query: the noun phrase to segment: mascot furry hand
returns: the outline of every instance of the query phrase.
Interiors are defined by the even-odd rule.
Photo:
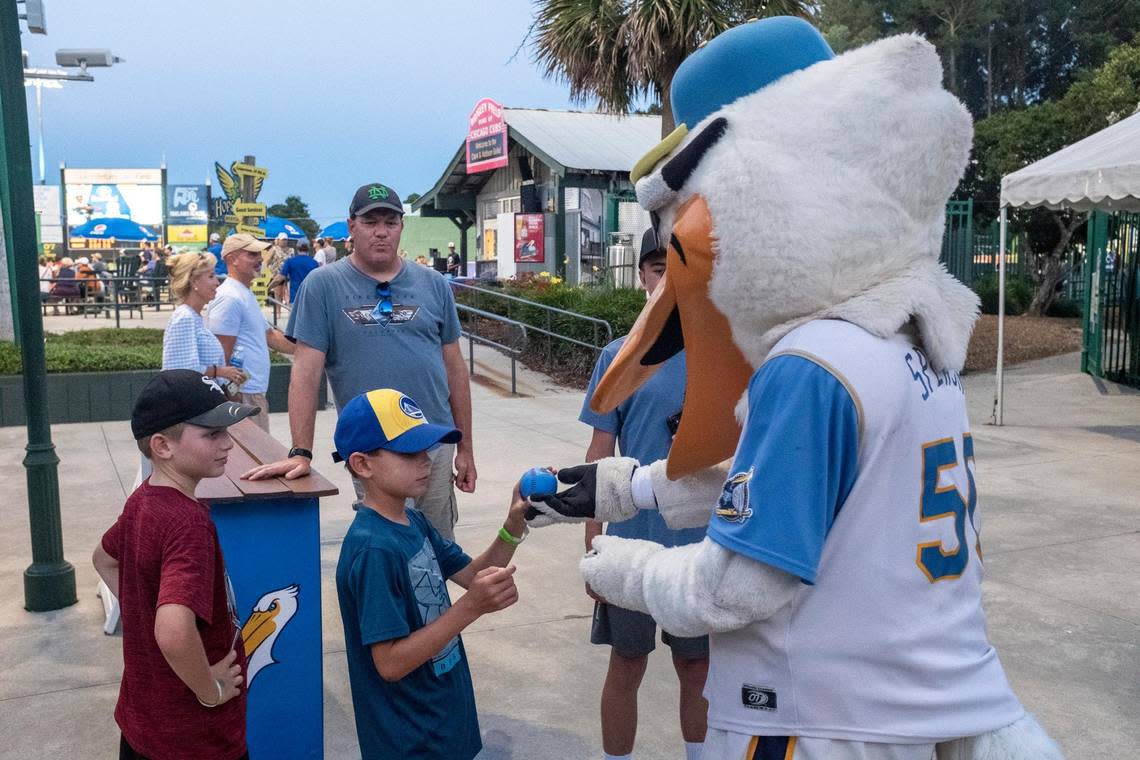
[[[634,169],[640,203],[657,215],[668,249],[666,275],[592,398],[598,412],[613,408],[679,349],[688,352],[685,408],[668,460],[645,467],[619,457],[559,472],[571,488],[535,504],[538,524],[561,520],[626,520],[640,509],[659,508],[671,528],[709,524],[703,543],[668,549],[650,542],[600,536],[580,566],[585,581],[612,604],[649,613],[667,630],[683,637],[711,633],[708,756],[720,756],[754,736],[800,736],[796,757],[839,756],[810,742],[863,743],[873,757],[906,757],[905,744],[955,760],[1057,759],[1061,754],[1014,696],[985,633],[974,451],[959,374],[977,311],[977,298],[938,264],[945,205],[967,162],[972,132],[969,114],[941,85],[942,69],[933,47],[917,36],[898,35],[835,58],[815,29],[799,19],[779,18],[748,23],[723,34],[685,60],[673,81],[672,102],[681,127]],[[889,745],[902,754],[874,753],[874,745]]]

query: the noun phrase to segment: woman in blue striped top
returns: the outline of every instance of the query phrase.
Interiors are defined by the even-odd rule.
[[[209,253],[185,253],[171,257],[168,264],[171,273],[170,292],[179,303],[164,333],[162,369],[192,369],[212,378],[219,378],[240,384],[246,379],[243,370],[227,365],[221,344],[205,325],[201,315],[202,310],[213,298],[219,284],[215,271],[215,257]]]

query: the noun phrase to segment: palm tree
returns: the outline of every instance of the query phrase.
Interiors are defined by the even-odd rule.
[[[662,105],[662,138],[674,130],[669,91],[675,71],[686,56],[717,34],[749,19],[779,15],[807,16],[814,3],[810,0],[537,0],[536,17],[531,31],[533,56],[546,75],[569,83],[571,99],[581,104],[596,100],[600,108],[626,114],[640,97],[656,97]]]

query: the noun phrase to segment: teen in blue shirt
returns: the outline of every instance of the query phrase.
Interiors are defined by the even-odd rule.
[[[597,414],[589,408],[595,388],[625,341],[624,336],[607,346],[599,357],[578,419],[595,429],[585,460],[590,461],[615,455],[615,443],[622,456],[631,457],[646,465],[667,457],[684,399],[686,376],[685,357],[683,351],[667,360],[641,388],[609,414]],[[610,605],[587,588],[587,593],[596,601],[590,642],[611,645],[611,656],[602,693],[602,739],[606,758],[627,758],[633,750],[637,723],[637,693],[648,662],[648,654],[655,648],[656,624],[651,615]],[[662,641],[669,646],[680,685],[681,730],[688,759],[699,757],[707,727],[707,704],[701,695],[708,669],[708,637],[676,637],[662,630]],[[632,519],[607,526],[606,533],[622,537],[649,540],[668,547],[700,542],[706,529],[670,530],[657,510],[641,510]],[[651,295],[665,273],[665,253],[651,228],[643,237],[639,266],[640,279]],[[586,522],[586,550],[602,529],[601,523]]]

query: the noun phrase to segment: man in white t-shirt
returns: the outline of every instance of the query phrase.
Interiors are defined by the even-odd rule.
[[[314,255],[316,262],[321,266],[335,262],[337,258],[337,252],[330,237],[317,240],[317,249]]]
[[[262,254],[270,245],[248,234],[240,233],[228,236],[222,248],[222,257],[228,269],[228,277],[218,289],[214,299],[207,308],[206,321],[208,328],[216,335],[224,350],[227,363],[231,363],[236,352],[249,378],[241,387],[241,402],[262,408],[262,413],[254,416],[253,420],[267,432],[269,409],[266,394],[269,385],[270,363],[269,348],[288,355],[293,353],[293,344],[286,339],[282,333],[267,322],[256,297],[249,288],[262,266]]]

